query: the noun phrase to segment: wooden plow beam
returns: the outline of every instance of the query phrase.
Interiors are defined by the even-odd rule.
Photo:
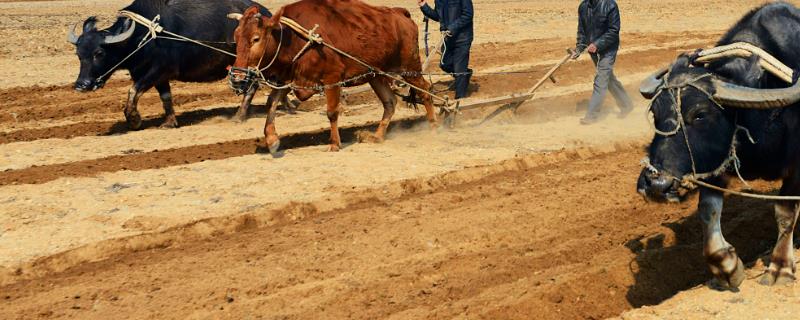
[[[575,53],[572,49],[568,49],[566,55],[555,65],[531,88],[525,93],[519,94],[515,94],[504,96],[473,101],[461,101],[457,103],[455,112],[445,113],[445,122],[453,126],[458,112],[500,105],[500,106],[482,120],[480,125],[494,118],[508,110],[515,112],[525,102],[531,99],[535,96],[535,92],[548,80],[556,84],[556,79],[553,77],[554,73],[570,60]]]

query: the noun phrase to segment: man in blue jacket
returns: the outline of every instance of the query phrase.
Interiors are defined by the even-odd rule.
[[[443,47],[444,52],[440,66],[444,72],[455,73],[455,83],[456,99],[467,97],[470,78],[472,74],[472,70],[468,68],[471,45],[474,37],[473,24],[473,7],[472,0],[435,0],[435,9],[430,7],[426,0],[417,0],[422,12],[428,18],[440,23],[440,30],[445,38]]]
[[[576,60],[585,48],[589,53],[596,67],[596,75],[594,81],[594,89],[587,113],[580,123],[587,125],[595,123],[599,120],[599,114],[607,92],[611,91],[621,111],[620,118],[627,116],[633,109],[633,105],[621,82],[614,76],[613,69],[619,47],[620,17],[617,5],[614,0],[583,0],[579,7],[579,19],[577,35],[576,54],[572,57]]]

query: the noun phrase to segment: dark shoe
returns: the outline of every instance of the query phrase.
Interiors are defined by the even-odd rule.
[[[623,119],[627,117],[634,109],[633,107],[629,107],[629,108],[624,109],[618,114],[618,118],[621,119]]]
[[[583,125],[591,125],[596,123],[599,122],[599,118],[597,117],[588,117],[588,116],[581,119],[580,122]]]

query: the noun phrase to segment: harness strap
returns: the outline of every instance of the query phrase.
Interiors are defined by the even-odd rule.
[[[457,111],[450,107],[450,100],[446,97],[441,97],[428,90],[416,86],[406,81],[401,77],[390,74],[379,69],[375,68],[362,60],[338,48],[323,40],[323,39],[316,31],[319,26],[317,25],[313,28],[309,30],[290,18],[281,16],[280,23],[284,24],[304,37],[309,42],[298,54],[295,58],[299,59],[300,55],[307,50],[311,43],[323,45],[343,56],[348,58],[367,68],[369,70],[366,75],[375,74],[384,76],[399,82],[403,83],[416,90],[424,93],[439,101],[443,101],[447,105],[443,108],[449,112]]]

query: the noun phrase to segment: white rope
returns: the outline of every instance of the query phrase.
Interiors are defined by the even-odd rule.
[[[737,191],[726,188],[722,188],[696,179],[688,179],[690,182],[706,188],[743,197],[765,200],[786,201],[800,201],[800,196],[782,196],[766,195]]]
[[[119,11],[119,15],[130,19],[134,22],[134,26],[137,23],[148,29],[149,37],[152,39],[161,38],[171,40],[178,40],[192,43],[211,49],[229,56],[236,57],[236,54],[231,53],[221,49],[211,46],[199,41],[165,30],[164,27],[159,24],[160,19],[160,15],[156,15],[152,20],[150,20],[136,13],[129,11],[124,10]],[[160,33],[167,34],[175,38],[159,36]],[[146,36],[143,40],[147,38]]]
[[[104,74],[97,78],[101,80],[114,71],[127,60],[146,45],[147,44],[155,38],[150,38],[145,41],[141,42],[140,42],[139,46],[132,52],[129,54],[114,66],[111,68],[106,72]],[[148,37],[147,35],[143,40]]]
[[[323,40],[321,36],[312,30],[308,30],[292,19],[285,17],[281,17],[280,22],[285,24],[292,29],[306,37],[306,40],[321,44],[342,55],[358,63],[367,68],[372,72],[389,78],[402,83],[416,90],[426,94],[435,99],[444,102],[446,106],[443,109],[449,112],[455,111],[450,106],[450,102],[448,98],[443,98],[428,90],[423,89],[408,82],[402,78],[383,71],[370,65],[356,57],[345,52],[330,44]]]

